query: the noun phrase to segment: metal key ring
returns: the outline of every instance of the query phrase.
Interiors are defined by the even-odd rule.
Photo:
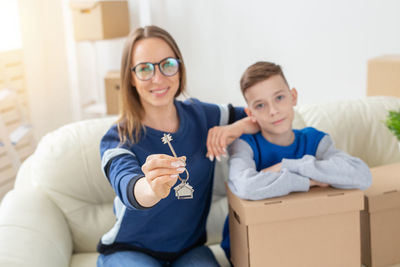
[[[186,168],[185,167],[185,171],[187,175],[186,179],[183,179],[178,175],[179,180],[183,183],[187,183],[187,182],[189,178],[189,174]]]

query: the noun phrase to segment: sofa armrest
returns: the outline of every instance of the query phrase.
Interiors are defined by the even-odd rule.
[[[228,213],[228,208],[227,197],[216,197],[213,201],[210,210],[209,215],[207,221],[207,241],[206,245],[211,245],[220,243],[222,239],[222,233],[225,220]]]
[[[17,174],[15,182],[14,187],[15,188],[19,190],[31,190],[33,185],[31,179],[31,175],[32,171],[31,167],[33,160],[33,154],[26,159],[24,161],[19,168]]]
[[[60,209],[43,193],[38,189],[34,190],[13,190],[8,193],[0,204],[0,266],[17,267],[23,266],[60,267],[68,267],[72,253],[72,240],[68,225]]]

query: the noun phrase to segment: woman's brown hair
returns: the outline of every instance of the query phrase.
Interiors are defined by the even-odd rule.
[[[121,68],[121,92],[120,90],[121,103],[120,114],[117,122],[119,137],[122,144],[129,140],[132,143],[136,143],[140,138],[140,133],[143,126],[141,122],[144,116],[144,110],[138,93],[136,87],[132,86],[131,80],[133,75],[131,70],[132,66],[132,55],[134,45],[140,40],[148,38],[159,38],[166,42],[170,46],[179,62],[180,70],[179,68],[180,81],[178,90],[175,96],[176,97],[185,91],[186,81],[186,72],[184,62],[180,51],[173,37],[166,31],[156,26],[148,26],[138,28],[129,34],[124,47],[122,55]]]

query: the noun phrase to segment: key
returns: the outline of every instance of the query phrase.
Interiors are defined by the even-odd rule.
[[[189,178],[189,174],[186,168],[185,171],[187,175],[186,179],[182,179],[178,174],[178,177],[181,182],[180,184],[174,187],[175,192],[175,196],[179,199],[192,199],[194,190],[192,186],[190,186],[187,182]],[[164,136],[161,139],[164,144],[168,144],[169,147],[174,157],[177,158],[177,155],[170,142],[173,140],[171,135],[169,134],[165,134],[164,132]]]

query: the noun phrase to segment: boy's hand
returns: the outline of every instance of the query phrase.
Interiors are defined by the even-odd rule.
[[[310,179],[310,187],[318,186],[319,187],[329,187],[330,185],[325,183],[319,182],[312,179]]]
[[[253,134],[257,133],[260,129],[259,125],[251,121],[250,118],[246,117],[232,124],[224,126],[216,126],[210,129],[208,133],[207,140],[207,153],[206,155],[212,162],[216,157],[219,161],[221,155],[227,156],[226,151],[226,147],[243,134]]]
[[[278,163],[262,170],[260,171],[265,172],[280,172],[282,165],[282,163]]]

